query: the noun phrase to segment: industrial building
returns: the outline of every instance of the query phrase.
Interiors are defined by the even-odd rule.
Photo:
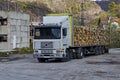
[[[20,12],[15,12],[9,11],[11,12],[0,11],[0,50],[11,50],[15,48],[29,47],[29,38],[30,34],[29,36],[30,31],[29,26],[29,22],[30,16],[28,14],[18,13]]]

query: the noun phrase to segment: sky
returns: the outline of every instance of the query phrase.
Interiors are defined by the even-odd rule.
[[[90,0],[93,1],[102,1],[100,0]]]

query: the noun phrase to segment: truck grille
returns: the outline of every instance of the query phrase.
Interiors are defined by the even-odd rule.
[[[41,48],[53,48],[53,42],[41,42]]]

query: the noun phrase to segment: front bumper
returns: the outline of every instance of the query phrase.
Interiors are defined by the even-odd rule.
[[[33,54],[33,57],[36,58],[62,58],[66,55],[58,53],[50,54],[42,54],[37,53]]]

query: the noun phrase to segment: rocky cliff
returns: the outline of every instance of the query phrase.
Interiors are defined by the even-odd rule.
[[[92,18],[96,18],[94,17],[102,13],[104,11],[94,2],[89,1],[91,0],[83,0],[85,1],[83,5],[83,9],[82,7],[82,5],[81,7],[83,1],[81,0],[20,0],[14,1],[16,0],[6,1],[0,0],[0,9],[3,10],[12,10],[28,13],[30,14],[32,18],[30,19],[34,20],[36,19],[37,21],[40,17],[40,16],[50,13],[69,13],[73,12],[75,16],[75,17],[79,18],[81,17],[81,13],[83,10],[84,14],[84,16],[87,20],[87,18],[91,19]]]

